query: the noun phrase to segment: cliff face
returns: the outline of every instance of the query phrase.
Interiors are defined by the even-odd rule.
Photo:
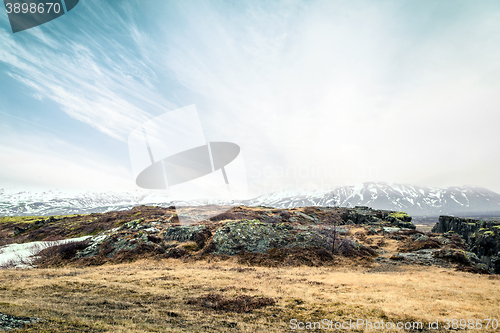
[[[431,232],[442,233],[452,232],[461,236],[467,244],[470,251],[476,254],[492,273],[500,274],[500,222],[492,221],[485,221],[447,216],[440,216],[439,221],[433,228]]]

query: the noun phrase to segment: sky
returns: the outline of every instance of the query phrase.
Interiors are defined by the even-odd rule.
[[[82,0],[72,11],[46,24],[13,34],[6,13],[0,12],[0,188],[120,191],[137,189],[128,148],[128,136],[138,125],[173,110],[192,105],[196,106],[207,140],[233,142],[240,146],[251,194],[256,195],[283,189],[312,190],[377,181],[440,187],[474,185],[500,192],[500,161],[498,133],[500,116],[500,1],[429,0],[367,1],[222,1]]]

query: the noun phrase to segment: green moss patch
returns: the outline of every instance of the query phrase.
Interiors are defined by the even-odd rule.
[[[399,211],[401,212],[394,212],[389,214],[389,216],[399,219],[402,219],[406,217],[410,217],[409,216],[406,212]]]

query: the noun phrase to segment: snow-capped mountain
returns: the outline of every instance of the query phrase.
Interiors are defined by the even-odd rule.
[[[323,192],[307,193],[296,191],[286,191],[270,193],[251,200],[227,203],[235,205],[240,204],[251,206],[266,206],[280,208],[287,208],[309,206],[338,206],[343,207],[366,206],[378,209],[404,211],[413,216],[434,216],[450,214],[476,213],[487,212],[500,212],[500,195],[485,188],[473,186],[438,188],[376,182],[370,182],[355,186],[347,186],[337,187]],[[65,192],[55,191],[38,192],[16,191],[0,189],[0,216],[31,215],[55,215],[78,214],[119,210],[125,210],[140,205],[153,205],[165,207],[176,205],[200,205],[208,203],[204,201],[194,201],[184,202],[176,201],[165,192],[146,191],[112,192],[99,193],[89,192],[69,194]]]
[[[96,212],[105,212],[119,210],[125,210],[140,205],[155,205],[170,206],[172,203],[166,194],[160,193],[139,191],[121,192],[103,192],[99,193],[93,192],[69,193],[51,190],[52,191],[35,192],[0,189],[0,216],[15,216],[28,215],[41,216],[73,214],[80,214]]]
[[[250,201],[249,205],[262,205],[274,207],[285,208],[304,206],[338,206],[343,207],[366,206],[378,209],[404,211],[411,215],[420,216],[435,216],[443,214],[473,213],[484,212],[500,212],[500,195],[483,187],[469,186],[458,187],[438,188],[376,182],[369,182],[358,186],[347,186],[339,187],[326,191],[315,193],[290,195],[285,192],[277,192],[262,196]]]

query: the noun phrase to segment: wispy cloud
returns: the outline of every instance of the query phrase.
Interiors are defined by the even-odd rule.
[[[155,73],[135,51],[137,47],[133,38],[127,38],[129,26],[134,26],[133,18],[120,16],[110,5],[96,1],[89,1],[80,9],[86,13],[72,18],[75,29],[66,24],[62,30],[66,29],[67,33],[50,34],[34,29],[21,36],[3,34],[0,40],[0,60],[9,65],[9,75],[32,89],[33,93],[58,103],[63,111],[73,118],[83,122],[112,137],[124,141],[133,128],[154,114],[172,109],[173,105],[155,91],[151,82],[156,79]],[[117,33],[117,27],[121,27],[120,35],[121,41],[108,32]],[[91,20],[99,29],[87,24],[85,20]]]

